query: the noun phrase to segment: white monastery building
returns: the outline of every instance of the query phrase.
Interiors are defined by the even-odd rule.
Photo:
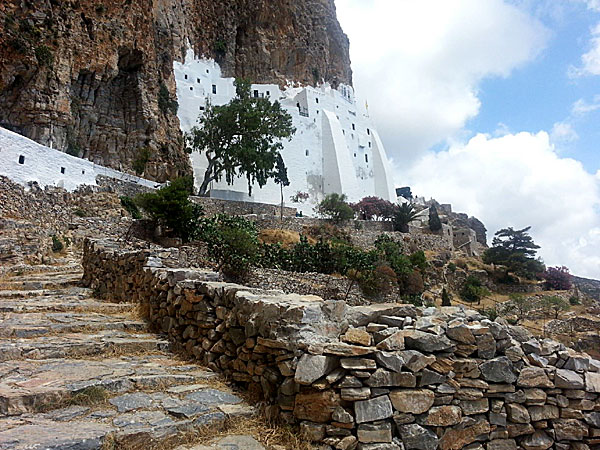
[[[288,87],[282,91],[278,85],[266,84],[253,84],[252,95],[278,101],[292,117],[296,132],[291,141],[285,141],[281,154],[288,170],[290,186],[285,189],[285,202],[289,205],[291,196],[298,192],[307,193],[309,197],[305,204],[291,203],[296,207],[309,213],[314,205],[329,193],[342,193],[347,195],[349,201],[355,202],[366,196],[377,196],[395,203],[396,198],[392,173],[384,148],[369,116],[367,105],[356,100],[352,86],[341,85],[335,90],[327,84],[318,86]],[[234,78],[222,78],[220,67],[214,60],[198,58],[189,49],[184,63],[174,62],[174,69],[179,107],[178,114],[182,131],[186,132],[196,125],[199,115],[206,109],[207,101],[214,105],[226,105],[235,95]],[[229,186],[224,180],[211,184],[211,196],[227,199],[243,200],[277,204],[280,200],[280,186],[271,181],[261,189],[253,185],[252,196],[248,196],[247,182],[245,176]],[[202,183],[207,162],[202,154],[196,152],[191,155],[196,187]]]

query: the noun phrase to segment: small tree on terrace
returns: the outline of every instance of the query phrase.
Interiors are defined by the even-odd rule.
[[[542,275],[542,277],[545,281],[546,288],[552,290],[569,290],[572,286],[571,275],[568,268],[564,266],[560,267],[549,267]]]
[[[569,302],[557,296],[549,296],[543,298],[541,303],[543,310],[553,317],[557,320],[561,312],[569,310],[570,306]]]
[[[429,227],[432,232],[436,232],[442,229],[442,224],[440,219],[436,208],[435,205],[431,205],[429,209]]]
[[[394,215],[395,205],[388,201],[375,196],[369,196],[363,198],[357,203],[350,205],[355,212],[357,213],[359,218],[366,220],[371,220],[376,217],[382,219],[392,219]]]
[[[509,297],[510,301],[506,305],[506,310],[515,314],[516,316],[517,323],[524,319],[533,306],[531,300],[520,294],[511,294]]]
[[[418,213],[414,208],[414,205],[411,203],[404,203],[398,206],[395,210],[393,219],[394,225],[394,230],[402,232],[406,234],[409,230],[408,226],[411,221],[414,220]]]
[[[236,96],[230,103],[222,106],[207,105],[206,111],[199,118],[199,126],[193,127],[185,136],[187,150],[201,152],[206,156],[208,164],[202,183],[199,189],[199,195],[205,195],[211,182],[218,181],[224,177],[228,184],[232,184],[237,177],[246,176],[249,193],[254,182],[261,187],[265,185],[268,179],[275,175],[275,168],[279,151],[283,148],[282,139],[290,139],[295,132],[291,117],[278,102],[271,103],[268,98],[256,98],[251,96],[251,85],[247,80],[235,80]]]
[[[280,220],[284,219],[283,218],[283,208],[284,204],[283,187],[285,186],[289,186],[290,184],[287,173],[287,169],[284,163],[283,159],[279,153],[276,160],[276,165],[274,179],[276,183],[280,185],[281,198],[280,215]]]
[[[346,201],[346,195],[344,194],[331,193],[324,198],[315,209],[317,213],[323,217],[328,218],[334,222],[337,223],[354,218],[354,212]]]

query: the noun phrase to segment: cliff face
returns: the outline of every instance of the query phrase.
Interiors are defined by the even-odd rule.
[[[175,88],[173,77],[173,60],[182,60],[188,43],[193,46],[197,54],[215,58],[220,64],[225,76],[243,76],[255,82],[284,84],[288,80],[312,85],[317,81],[352,84],[347,40],[336,18],[333,0],[106,0],[7,0],[0,3],[0,125],[14,130],[39,142],[120,170],[144,169],[144,176],[161,181],[190,172],[187,155],[183,152],[181,133],[173,104]]]

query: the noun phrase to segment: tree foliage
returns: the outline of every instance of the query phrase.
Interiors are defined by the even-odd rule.
[[[483,286],[480,280],[476,277],[472,275],[469,275],[466,280],[460,293],[461,297],[465,300],[472,303],[476,302],[479,304],[481,301],[481,299],[490,294],[489,290]]]
[[[545,281],[546,288],[550,290],[567,290],[571,289],[572,285],[572,277],[570,273],[568,268],[564,266],[560,267],[548,267],[544,273],[541,276]]]
[[[445,287],[442,289],[441,300],[442,300],[441,305],[444,306],[452,306],[451,301],[451,296],[448,292],[446,288]]]
[[[315,209],[318,214],[323,217],[331,220],[336,223],[355,218],[354,217],[354,211],[346,201],[346,195],[344,194],[331,193],[326,196],[317,206]]]
[[[256,183],[261,187],[277,173],[275,169],[280,150],[284,147],[281,140],[291,138],[295,131],[291,117],[278,102],[271,103],[269,99],[252,97],[250,82],[239,79],[235,81],[236,95],[228,104],[221,106],[207,105],[206,111],[199,117],[199,126],[193,127],[185,137],[187,150],[201,152],[207,158],[208,164],[199,192],[200,195],[205,195],[212,181],[220,181],[223,177],[228,184],[232,184],[236,178],[246,176],[249,193],[251,193],[252,184]]]
[[[561,312],[569,310],[571,306],[569,302],[557,296],[547,296],[542,298],[542,307],[547,314],[551,315],[554,319],[558,319]]]
[[[514,313],[516,317],[516,322],[517,324],[526,317],[527,313],[534,307],[530,299],[525,297],[521,294],[511,294],[509,297],[509,302],[505,303],[506,311]]]
[[[436,208],[435,205],[431,205],[429,209],[429,227],[432,232],[436,232],[441,230],[442,228],[442,224],[440,219]]]
[[[393,223],[394,221],[394,230],[402,232],[406,234],[409,230],[408,226],[411,221],[414,220],[418,213],[415,209],[413,203],[403,203],[396,208],[394,212]]]
[[[396,205],[384,199],[374,196],[368,196],[363,198],[357,203],[351,204],[352,209],[354,210],[360,219],[368,220],[372,220],[375,218],[383,219],[384,220],[393,218]]]
[[[483,259],[486,264],[499,264],[507,267],[507,270],[521,276],[531,279],[533,279],[546,269],[541,260],[535,258],[536,252],[540,247],[534,243],[533,239],[528,233],[531,227],[527,227],[520,230],[515,230],[511,227],[500,230],[496,233],[492,243],[492,247],[484,252]]]
[[[136,196],[134,200],[137,205],[147,213],[150,218],[157,225],[163,226],[170,230],[184,241],[188,241],[193,238],[198,226],[198,221],[202,213],[202,207],[191,202],[187,197],[193,192],[193,178],[189,176],[175,179],[167,185],[162,187],[155,192],[140,194]]]

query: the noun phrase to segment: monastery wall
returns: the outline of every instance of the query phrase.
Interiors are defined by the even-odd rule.
[[[318,87],[299,87],[289,86],[283,90],[276,85],[253,84],[252,95],[280,102],[282,106],[292,117],[296,132],[291,141],[285,141],[282,155],[286,164],[291,185],[285,189],[284,196],[287,206],[293,206],[308,214],[312,214],[312,207],[328,193],[335,192],[347,194],[349,201],[357,201],[368,195],[375,195],[394,202],[396,198],[390,165],[380,139],[369,116],[367,105],[355,100],[353,88],[342,84],[336,90],[325,84]],[[224,105],[235,96],[234,78],[223,78],[218,64],[212,60],[196,58],[192,50],[188,50],[184,63],[173,62],[179,107],[178,115],[182,131],[186,132],[196,125],[198,117],[205,109],[209,100],[212,105]],[[224,181],[212,184],[211,189],[221,192],[234,191],[232,198],[268,203],[280,203],[279,186],[271,181],[261,189],[255,188],[249,198],[246,179],[239,179],[230,187]],[[196,153],[191,156],[197,187],[201,184],[207,162],[203,155]],[[292,204],[288,197],[299,191],[309,193],[309,199],[306,203]]]
[[[97,176],[106,177],[124,182],[133,183],[146,188],[156,188],[157,183],[96,164],[88,160],[72,156],[60,151],[42,145],[11,131],[0,127],[0,175],[3,175],[20,184],[25,185],[29,182],[35,181],[42,187],[49,186],[62,187],[68,191],[72,191],[82,184],[93,186],[97,186]]]

